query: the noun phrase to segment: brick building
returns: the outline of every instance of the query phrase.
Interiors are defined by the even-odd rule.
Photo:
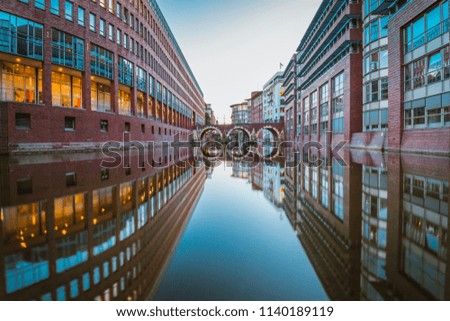
[[[340,140],[348,141],[351,147],[446,154],[450,151],[450,52],[449,13],[448,0],[432,1],[420,0],[416,1],[396,0],[377,1],[367,0],[360,2],[323,0],[297,51],[298,85],[297,138],[299,142],[318,141],[333,145]],[[287,118],[287,129],[292,125]],[[327,130],[333,132],[328,138]]]
[[[293,55],[286,68],[283,76],[284,80],[284,85],[283,83],[284,91],[285,117],[285,137],[290,141],[294,141],[297,133],[297,72],[296,55]]]
[[[390,16],[389,27],[389,123],[388,148],[392,150],[402,150],[446,153],[450,152],[450,53],[449,10],[448,1],[434,1],[416,0],[404,4],[400,11],[396,10],[401,1],[397,1],[392,4],[389,13],[397,13]]]
[[[298,142],[319,141],[325,144],[335,145],[342,140],[350,141],[353,134],[361,131],[362,125],[362,60],[361,47],[362,37],[361,14],[361,3],[356,1],[323,1],[299,45],[297,51],[299,101],[298,106]],[[327,134],[332,131],[332,135]]]
[[[0,153],[33,148],[39,149],[97,148],[105,141],[121,141],[124,132],[130,132],[133,140],[150,141],[172,140],[176,132],[185,138],[193,127],[204,124],[204,107],[203,94],[189,66],[155,0],[118,1],[114,0],[87,1],[41,0],[0,1],[0,120],[1,124],[0,141]]]
[[[264,122],[263,113],[263,92],[261,91],[256,91],[251,93],[251,103],[249,106],[249,123],[262,123]]]

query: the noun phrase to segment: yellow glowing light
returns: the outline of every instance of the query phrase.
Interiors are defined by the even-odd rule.
[[[105,208],[102,208],[101,211],[103,213],[106,211]]]
[[[16,62],[21,62],[21,59],[20,58],[16,58]]]
[[[58,68],[58,71],[62,72],[64,70],[62,68]]]
[[[93,219],[93,224],[96,225],[97,223],[97,219]]]
[[[57,231],[58,230],[58,226],[55,226],[54,230]]]
[[[35,235],[34,232],[33,234],[32,232],[31,237],[33,237],[34,239]]]
[[[20,245],[22,248],[27,248],[27,244],[25,242],[21,242]]]
[[[62,235],[66,235],[67,233],[68,232],[64,229],[61,231]]]

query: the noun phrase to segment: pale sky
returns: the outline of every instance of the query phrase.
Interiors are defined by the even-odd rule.
[[[230,122],[230,105],[242,102],[249,97],[252,91],[260,90],[276,71],[280,71],[280,63],[286,65],[297,48],[304,33],[308,27],[322,0],[157,0],[160,7],[186,58],[204,94],[205,102],[210,103],[220,123],[223,123],[224,117]]]

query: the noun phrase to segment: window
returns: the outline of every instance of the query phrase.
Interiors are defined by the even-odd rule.
[[[39,9],[45,10],[45,0],[35,0],[35,7]]]
[[[310,108],[309,104],[310,100],[309,97],[305,97],[303,101],[303,105],[304,123],[303,122],[304,129],[304,133],[305,135],[309,135],[309,130],[310,116],[309,118],[310,112]]]
[[[145,70],[139,67],[136,67],[136,83],[137,89],[145,93],[146,91],[147,93],[147,74]]]
[[[100,131],[104,132],[108,132],[109,128],[108,124],[108,120],[100,120]]]
[[[114,41],[114,26],[111,24],[109,24],[109,32],[108,30],[109,39],[110,41]]]
[[[92,13],[89,14],[89,19],[90,29],[92,32],[96,32],[96,15]]]
[[[101,7],[106,8],[106,0],[99,0],[99,3]]]
[[[77,185],[77,177],[75,172],[69,172],[71,173],[66,173],[66,187],[72,187]]]
[[[423,59],[418,60],[413,63],[413,73],[414,81],[413,79],[414,88],[419,88],[424,86],[425,84],[425,58],[421,58]]]
[[[389,16],[385,16],[381,18],[380,19],[380,38],[387,37],[388,35],[388,28]]]
[[[0,101],[9,101],[22,103],[43,104],[42,79],[42,69],[38,69],[33,67],[18,64],[6,63],[0,63],[0,70],[1,74],[0,81]]]
[[[52,14],[59,15],[59,0],[51,0],[50,5],[50,11]]]
[[[94,111],[107,112],[111,112],[111,86],[93,81],[91,81],[91,109]]]
[[[81,78],[58,72],[52,71],[52,105],[57,106],[73,108],[82,108],[82,93]]]
[[[337,133],[343,133],[344,129],[344,119],[343,115],[344,107],[344,71],[338,75],[332,80],[333,86],[333,92],[332,109],[333,113],[332,130]]]
[[[33,192],[32,185],[32,180],[29,176],[28,178],[25,178],[17,180],[17,194],[19,195],[23,195],[30,194]]]
[[[429,56],[428,63],[428,84],[432,84],[441,80],[442,57],[441,52],[439,52]]]
[[[27,130],[31,129],[31,117],[29,113],[16,113],[15,116],[15,125],[16,129]]]
[[[70,117],[66,116],[65,119],[65,130],[67,131],[71,131],[75,130],[75,117]],[[56,208],[55,211],[56,212]],[[56,213],[54,214],[56,215]],[[56,203],[56,200],[55,201]]]
[[[380,52],[380,69],[383,69],[388,68],[388,50],[386,49],[382,49]]]
[[[84,40],[65,33],[56,29],[52,29],[52,62],[58,64],[62,65],[80,70],[84,70]]]
[[[73,21],[73,3],[69,1],[65,1],[65,19],[71,21]]]
[[[34,22],[2,11],[0,11],[0,52],[3,52],[20,55],[29,57],[34,59],[43,60],[43,25]]]
[[[122,9],[121,5],[118,1],[116,4],[116,14],[117,18],[121,19]]]
[[[446,1],[433,8],[405,28],[404,35],[405,40],[406,52],[412,51],[435,39],[444,33],[449,31],[448,30],[449,21],[448,23],[448,1]]]
[[[317,134],[318,112],[318,108],[317,91],[315,91],[310,95],[311,101],[311,106],[310,104],[311,111],[310,115],[311,119],[311,134],[315,135]]]
[[[113,79],[114,65],[114,54],[110,51],[96,45],[91,44],[91,73],[98,76],[103,77],[110,79]]]
[[[122,33],[121,29],[117,28],[117,34],[116,38],[117,40],[117,44],[121,45],[122,43]]]
[[[78,7],[78,23],[79,25],[84,27],[85,25],[85,9],[81,7]]]
[[[381,82],[380,89],[381,87],[380,93],[381,95],[380,100],[387,100],[388,98],[388,78],[386,77],[387,78],[383,78],[379,81]]]
[[[119,114],[124,115],[132,115],[131,110],[131,101],[130,92],[128,91],[119,89],[118,92],[118,100],[119,110]]]
[[[133,63],[119,56],[119,57],[118,69],[119,75],[118,74],[119,82],[125,85],[130,87],[134,87],[134,72],[133,74],[134,67]]]
[[[137,91],[137,95],[136,104],[137,102],[136,108],[137,116],[140,117],[145,117],[145,102],[144,93],[140,91]]]
[[[109,12],[114,14],[114,1],[112,0],[108,0],[108,8]]]
[[[449,79],[450,77],[450,45],[444,48],[444,57],[443,55],[444,61],[444,79]]]
[[[100,18],[99,28],[99,32],[101,36],[105,37],[106,35],[106,23],[104,19]]]
[[[129,132],[131,131],[131,127],[129,122],[125,122],[125,130],[124,131],[128,133]]]

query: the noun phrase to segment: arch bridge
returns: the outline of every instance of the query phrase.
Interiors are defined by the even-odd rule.
[[[209,133],[214,135],[220,134],[221,137],[225,136],[228,137],[239,133],[243,133],[250,140],[255,141],[259,139],[262,135],[265,130],[271,132],[275,140],[280,141],[284,140],[284,123],[251,123],[249,124],[237,124],[215,125],[207,126],[199,130],[199,137],[202,141]]]

